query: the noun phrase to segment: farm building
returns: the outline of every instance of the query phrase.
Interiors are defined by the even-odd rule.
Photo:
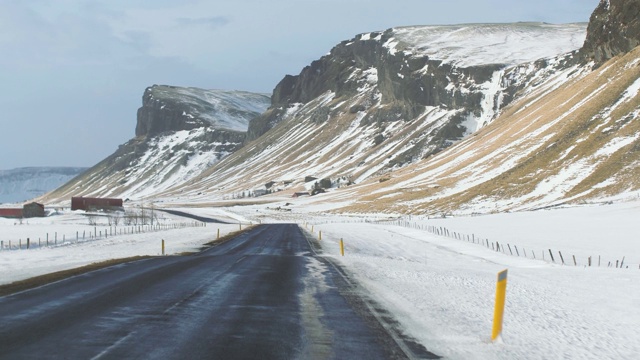
[[[0,208],[0,217],[9,218],[23,218],[23,209],[17,208]]]
[[[11,218],[22,218],[43,217],[45,216],[44,205],[38,203],[32,202],[33,203],[26,204],[21,208],[0,208],[0,217]]]
[[[83,210],[87,211],[92,210],[118,210],[123,208],[123,200],[118,198],[102,198],[80,197],[72,197],[71,204],[71,210]]]
[[[254,191],[254,196],[258,197],[259,196],[263,196],[267,194],[269,192],[265,189],[257,189],[255,190]]]
[[[45,215],[45,210],[44,205],[34,202],[30,203],[23,206],[23,215],[25,218],[38,217],[44,217]]]

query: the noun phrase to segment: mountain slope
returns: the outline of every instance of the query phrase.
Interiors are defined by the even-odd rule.
[[[360,35],[335,47],[329,54],[304,69],[299,76],[286,76],[274,90],[271,108],[250,122],[248,136],[250,141],[244,147],[185,186],[164,194],[169,197],[182,193],[189,197],[222,198],[272,182],[300,185],[305,177],[332,178],[334,182],[355,183],[395,170],[441,151],[491,122],[507,104],[531,91],[560,72],[574,77],[578,59],[571,52],[557,57],[557,52],[569,52],[579,48],[585,37],[586,24],[553,25],[534,23],[482,24],[434,27],[430,26],[400,28]]]
[[[481,212],[532,209],[565,203],[596,200],[614,196],[636,196],[640,186],[640,80],[640,47],[627,54],[614,58],[594,72],[584,72],[579,76],[561,79],[562,86],[546,94],[543,87],[515,103],[490,125],[447,151],[419,164],[394,173],[392,179],[382,184],[371,183],[358,189],[354,197],[361,197],[361,203],[353,206],[350,210],[365,211],[383,210],[422,213],[434,213],[449,211]]]
[[[0,170],[0,203],[21,202],[29,200],[53,190],[87,170],[87,168],[75,167],[28,167],[9,170]]]
[[[143,105],[138,111],[138,119],[135,138],[120,146],[116,152],[90,169],[86,173],[45,196],[42,200],[56,202],[67,201],[73,196],[108,196],[128,198],[142,198],[173,186],[178,185],[195,176],[242,146],[249,120],[257,116],[269,106],[270,101],[267,95],[235,91],[211,90],[155,85],[146,89],[143,98]]]

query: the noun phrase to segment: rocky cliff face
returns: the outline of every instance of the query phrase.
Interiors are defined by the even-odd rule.
[[[329,54],[305,67],[299,75],[285,77],[273,90],[272,105],[268,111],[250,122],[247,141],[256,139],[287,118],[299,116],[299,122],[309,118],[316,122],[336,117],[343,113],[360,114],[360,124],[362,128],[373,125],[377,128],[369,139],[374,147],[393,137],[386,130],[397,122],[407,124],[435,109],[446,112],[428,132],[422,134],[400,154],[394,154],[393,160],[388,162],[389,167],[405,164],[438,152],[493,120],[502,108],[509,104],[534,76],[541,76],[540,68],[550,68],[549,74],[572,65],[571,55],[561,60],[535,60],[576,50],[583,42],[586,24],[577,24],[558,26],[534,23],[499,24],[399,28],[359,35],[334,47]],[[310,113],[308,104],[330,92],[333,99],[344,99],[342,103],[330,109],[323,105]],[[548,44],[536,44],[538,37],[547,37]],[[293,109],[307,108],[303,116]],[[546,46],[549,50],[540,52]]]
[[[246,132],[250,120],[260,115],[270,103],[270,99],[267,95],[238,91],[210,90],[159,85],[153,85],[145,90],[142,100],[144,104],[138,110],[137,117],[136,136],[156,135],[168,131],[192,130],[197,128],[211,126],[220,130]]]
[[[592,14],[587,32],[587,37],[581,52],[582,56],[589,60],[594,60],[597,66],[617,55],[626,53],[640,45],[640,0],[601,0],[598,6]]]

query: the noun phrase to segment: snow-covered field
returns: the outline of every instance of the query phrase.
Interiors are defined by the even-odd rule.
[[[193,220],[161,213],[155,223],[162,225],[161,229],[151,229],[147,226],[124,225],[121,219],[119,226],[109,226],[105,216],[98,220],[96,225],[89,225],[88,219],[83,212],[65,212],[65,213],[44,218],[24,219],[21,224],[20,220],[0,218],[0,238],[3,248],[0,252],[0,285],[52,272],[69,269],[107,260],[137,256],[151,256],[162,255],[162,240],[165,240],[165,254],[169,255],[195,251],[202,245],[217,238],[219,228],[221,237],[240,229],[238,223],[224,224],[210,223],[206,226]],[[30,250],[26,249],[28,237],[30,241]],[[223,221],[232,222],[227,217]],[[48,237],[49,246],[45,245]],[[105,237],[105,233],[112,234]]]
[[[351,216],[324,214],[318,206],[291,206],[291,211],[274,210],[274,204],[241,206],[221,209],[181,209],[202,216],[218,217],[231,222],[296,222],[316,237],[321,230],[324,255],[339,260],[364,287],[370,296],[391,311],[406,331],[435,353],[453,359],[633,359],[640,353],[640,246],[634,226],[640,214],[640,201],[605,205],[595,205],[529,212],[431,219],[419,217],[401,218],[377,214]],[[157,255],[160,251],[160,239],[166,239],[168,254],[198,249],[200,244],[214,239],[218,228],[224,233],[239,229],[237,224],[227,225],[210,224],[206,226],[124,235],[48,248],[0,251],[0,284],[19,279],[111,258],[139,255]],[[92,229],[81,214],[67,213],[19,225],[13,220],[0,220],[0,240],[16,242],[18,238],[56,232],[74,238],[81,226]],[[494,344],[490,341],[497,272],[508,268],[507,297],[502,340]],[[486,241],[519,248],[520,256],[488,249]],[[607,267],[608,263],[624,258],[624,268]],[[340,256],[339,241],[342,237],[345,243],[345,257]],[[186,220],[164,215],[167,224]],[[450,236],[437,235],[433,229],[448,229]],[[559,264],[558,251],[562,251],[566,265]],[[556,264],[549,257],[549,248],[554,252]],[[587,266],[587,257],[592,255],[592,267]],[[597,266],[597,257],[601,256],[601,267]],[[579,266],[573,265],[573,254]],[[467,241],[467,235],[477,242]]]

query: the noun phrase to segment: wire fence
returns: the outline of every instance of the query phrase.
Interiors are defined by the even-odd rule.
[[[14,239],[0,240],[0,251],[28,250],[42,248],[48,248],[92,241],[102,240],[118,236],[149,233],[188,228],[199,227],[206,227],[206,223],[197,221],[166,224],[143,225],[127,226],[95,226],[91,229],[78,230],[74,233],[48,232],[39,237],[29,237]]]

